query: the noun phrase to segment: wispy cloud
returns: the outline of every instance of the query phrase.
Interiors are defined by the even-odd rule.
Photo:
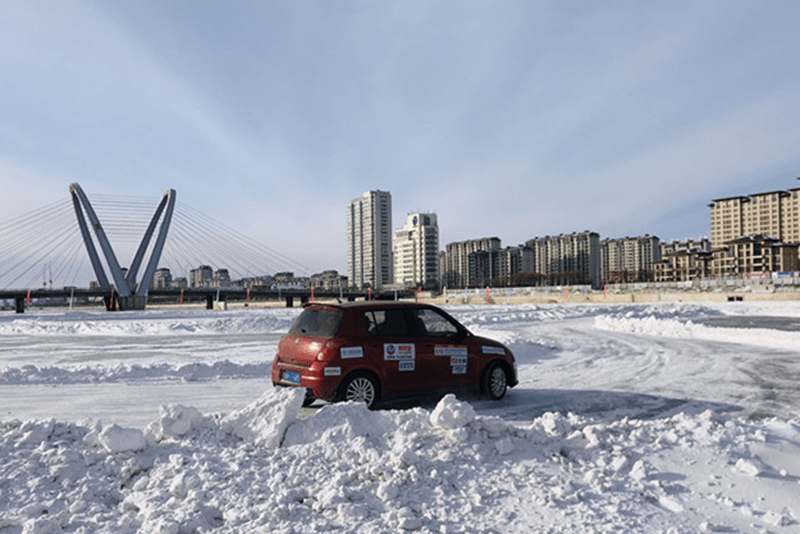
[[[4,193],[0,206],[6,212],[37,202],[42,188],[26,188],[18,178],[25,175],[65,191],[69,181],[81,181],[88,192],[157,195],[174,186],[183,201],[318,269],[345,268],[345,205],[370,188],[393,191],[396,228],[407,212],[418,209],[438,212],[443,242],[495,234],[511,245],[539,235],[591,229],[609,237],[649,233],[668,238],[708,233],[707,201],[720,196],[794,187],[800,161],[800,122],[795,101],[800,87],[800,68],[795,57],[800,41],[795,27],[800,7],[792,3],[670,2],[581,4],[558,2],[268,2],[122,3],[88,2],[33,2],[0,4],[0,184],[16,188],[13,207]]]

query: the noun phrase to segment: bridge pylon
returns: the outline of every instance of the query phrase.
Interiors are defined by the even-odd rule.
[[[101,224],[90,202],[78,183],[72,183],[69,188],[79,225],[99,286],[109,291],[109,296],[106,300],[106,306],[109,311],[118,310],[141,310],[145,308],[148,294],[165,243],[173,212],[176,198],[176,191],[169,188],[162,198],[149,224],[126,275],[123,271]],[[161,221],[157,237],[141,280],[137,283],[136,278],[159,220]],[[115,288],[111,285],[102,264],[87,224],[87,216],[104,256],[114,282]]]

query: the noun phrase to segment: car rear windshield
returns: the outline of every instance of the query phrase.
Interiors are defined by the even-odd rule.
[[[336,335],[339,329],[342,318],[342,311],[334,309],[325,309],[315,308],[313,309],[305,309],[297,319],[289,330],[289,334],[294,335],[300,335],[316,337],[332,337]]]

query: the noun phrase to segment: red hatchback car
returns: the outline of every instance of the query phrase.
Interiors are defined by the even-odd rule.
[[[337,304],[309,303],[287,333],[281,338],[272,368],[272,381],[275,386],[302,387],[307,389],[306,405],[319,398],[328,401],[363,401],[372,409],[380,400],[391,396],[423,390],[452,390],[466,387],[476,389],[489,398],[496,400],[503,398],[507,388],[518,384],[514,356],[508,348],[498,342],[471,334],[466,328],[444,311],[432,305],[401,302],[369,301]]]

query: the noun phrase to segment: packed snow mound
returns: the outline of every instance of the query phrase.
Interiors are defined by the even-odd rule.
[[[210,363],[195,362],[180,364],[159,363],[147,365],[137,364],[100,365],[44,366],[30,365],[0,369],[0,384],[65,384],[112,383],[139,381],[169,381],[200,382],[223,379],[262,378],[268,377],[271,369],[271,361],[264,361],[256,363],[235,363],[227,360]]]
[[[0,315],[0,335],[32,335],[119,336],[172,335],[181,336],[241,333],[285,333],[301,310],[292,308],[267,309],[244,308],[221,313],[207,310],[149,311],[145,314],[134,312],[119,312],[111,314],[103,311],[47,312],[38,313],[34,316],[19,317],[12,315]]]
[[[0,532],[316,532],[529,532],[533,525],[544,531],[659,531],[667,532],[795,529],[799,516],[795,497],[800,475],[797,465],[782,465],[767,452],[778,443],[788,446],[800,444],[800,426],[775,420],[759,423],[721,417],[709,411],[696,416],[681,414],[659,420],[623,420],[600,424],[572,414],[547,413],[526,424],[512,424],[498,418],[476,415],[471,406],[449,394],[432,410],[370,411],[355,402],[325,406],[311,417],[297,418],[302,395],[301,389],[282,389],[271,392],[244,409],[225,415],[204,416],[190,407],[167,406],[145,432],[98,423],[88,426],[50,421],[7,422],[0,429]],[[766,492],[769,487],[770,500],[744,499]],[[711,476],[701,483],[694,465],[704,465],[701,476]],[[759,454],[751,446],[754,442],[763,448]]]
[[[465,426],[474,420],[476,416],[475,412],[470,404],[459,402],[455,395],[451,394],[447,394],[438,404],[431,414],[430,421],[433,426],[449,429],[457,429]]]
[[[768,336],[764,336],[764,330],[749,328],[722,328],[696,324],[691,321],[683,321],[676,319],[660,319],[651,315],[640,316],[629,311],[621,314],[598,315],[594,319],[594,325],[597,329],[641,335],[675,338],[689,338],[723,342],[746,344],[756,344],[760,347],[766,347],[777,349],[796,350],[800,345],[800,332],[770,330]]]
[[[232,413],[222,420],[222,424],[226,431],[254,444],[270,449],[275,449],[281,444],[288,425],[295,420],[305,398],[305,389],[299,388],[281,388],[267,392],[256,402],[241,410]]]

